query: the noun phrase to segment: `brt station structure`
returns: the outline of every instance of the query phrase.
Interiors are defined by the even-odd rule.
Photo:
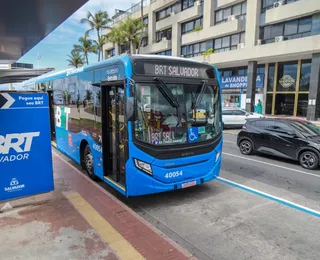
[[[61,0],[21,1],[18,8],[16,1],[2,0],[0,11],[0,84],[8,84],[9,91],[0,91],[0,184],[2,188],[0,194],[0,201],[35,194],[52,190],[53,186],[51,144],[49,127],[50,121],[48,111],[49,107],[47,93],[15,92],[12,85],[46,73],[53,70],[49,68],[35,68],[30,64],[24,64],[15,62],[30,50],[82,6],[88,0],[78,0],[65,2]],[[33,152],[35,157],[40,156],[45,163],[41,166],[37,159],[31,159]]]

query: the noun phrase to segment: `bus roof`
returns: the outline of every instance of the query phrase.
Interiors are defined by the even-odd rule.
[[[170,56],[152,55],[134,55],[122,54],[124,55],[117,56],[95,63],[77,68],[72,68],[60,71],[50,72],[23,82],[22,81],[23,86],[28,86],[33,84],[40,83],[51,80],[62,78],[73,75],[79,74],[79,73],[105,67],[105,66],[119,62],[120,63],[125,64],[132,61],[142,59],[162,60],[181,61],[186,61],[186,58],[174,57]],[[188,63],[192,63],[206,65],[210,65],[209,63],[188,59]]]

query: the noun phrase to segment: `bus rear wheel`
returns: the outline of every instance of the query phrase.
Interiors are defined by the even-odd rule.
[[[88,175],[92,180],[97,181],[98,179],[98,178],[94,173],[94,161],[92,153],[90,148],[89,145],[86,145],[83,156],[84,162],[84,167]]]

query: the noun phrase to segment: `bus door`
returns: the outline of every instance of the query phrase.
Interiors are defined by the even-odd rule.
[[[50,119],[51,137],[51,141],[55,142],[56,140],[55,123],[55,118],[54,103],[53,92],[52,90],[48,90],[47,93],[48,93],[49,107]]]
[[[125,119],[124,115],[125,107],[124,99],[125,95],[123,83],[122,81],[120,85],[112,85],[102,86],[102,100],[102,104],[106,104],[102,107],[103,111],[103,136],[103,154],[104,168],[104,173],[105,177],[109,177],[114,181],[124,186],[125,184],[125,164],[126,135]],[[104,98],[105,102],[103,102]]]

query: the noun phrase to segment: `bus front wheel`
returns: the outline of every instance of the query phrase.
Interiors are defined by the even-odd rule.
[[[84,156],[83,154],[84,163],[84,167],[88,175],[92,180],[97,181],[98,179],[98,178],[94,173],[94,161],[92,153],[90,148],[87,144],[84,150]]]

